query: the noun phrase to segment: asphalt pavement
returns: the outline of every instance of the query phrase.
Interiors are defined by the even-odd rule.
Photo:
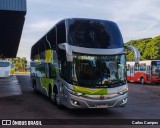
[[[17,95],[21,95],[22,94],[21,87],[18,82],[17,77],[14,75],[9,77],[4,78],[0,78],[0,97],[4,97]]]
[[[4,79],[0,79],[0,119],[29,119],[33,120],[34,119],[41,120],[47,119],[50,121],[54,121],[59,118],[60,120],[57,121],[62,121],[61,119],[64,119],[62,125],[55,125],[51,126],[47,125],[44,127],[55,127],[70,128],[74,127],[79,128],[79,127],[92,128],[98,128],[102,127],[106,128],[106,125],[100,124],[102,125],[91,125],[86,121],[101,121],[107,119],[106,121],[111,119],[115,120],[116,119],[124,119],[126,122],[128,119],[135,120],[139,120],[143,119],[148,120],[146,119],[153,120],[160,119],[160,86],[152,85],[143,85],[135,83],[129,83],[129,87],[128,102],[125,108],[120,108],[97,109],[85,109],[71,110],[64,108],[65,109],[60,109],[56,106],[52,104],[48,98],[40,94],[35,94],[32,89],[29,75],[23,76],[12,76],[9,78]],[[130,126],[124,125],[107,125],[107,127],[121,128],[125,128],[132,127],[132,128],[139,127],[143,127],[148,128],[152,125],[128,125]],[[75,125],[68,125],[65,121],[69,119],[71,121],[77,119],[78,121],[83,120],[88,125],[81,125],[84,123]],[[157,126],[152,126],[153,127],[159,127]]]

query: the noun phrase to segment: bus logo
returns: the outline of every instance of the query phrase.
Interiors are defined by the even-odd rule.
[[[102,96],[101,94],[100,99],[103,100],[104,98],[103,94]]]
[[[11,120],[2,120],[2,125],[11,125]]]

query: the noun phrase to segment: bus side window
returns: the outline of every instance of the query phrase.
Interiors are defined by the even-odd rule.
[[[127,71],[131,70],[130,69],[130,67],[129,63],[126,67]]]
[[[132,65],[131,67],[131,73],[135,72],[134,71],[134,67]]]
[[[147,71],[150,71],[150,66],[147,66]]]
[[[56,42],[56,28],[54,28],[49,32],[48,33],[46,36],[46,40],[45,45],[46,45],[46,49],[50,49],[51,48],[55,50],[57,49]]]
[[[63,22],[61,23],[56,26],[57,28],[57,45],[61,43],[65,43],[66,41],[66,35],[65,22]]]
[[[54,78],[55,79],[57,75],[55,66],[53,64],[49,63],[48,65],[49,69],[48,72],[49,70],[49,78]]]
[[[142,71],[146,71],[146,63],[145,65],[144,63],[140,65],[140,70]]]
[[[42,77],[46,77],[46,74],[45,63],[41,63],[43,64],[39,64],[36,68],[36,76],[41,78]]]
[[[135,71],[139,71],[140,68],[139,64],[135,64],[134,69]]]

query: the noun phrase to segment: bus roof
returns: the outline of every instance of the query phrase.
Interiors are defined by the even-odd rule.
[[[34,56],[39,52],[43,50],[39,50],[40,48],[44,49],[44,48],[48,49],[52,49],[53,46],[55,46],[55,43],[54,45],[52,44],[53,40],[53,36],[52,38],[49,36],[58,31],[58,30],[63,31],[61,35],[63,39],[63,43],[69,43],[69,45],[78,46],[78,47],[95,48],[109,49],[116,48],[123,48],[123,41],[122,36],[118,27],[116,23],[112,21],[106,20],[97,19],[83,18],[67,18],[60,21],[56,24],[39,40],[32,46],[31,51],[31,59],[34,59]],[[95,31],[96,35],[94,39],[92,40],[97,40],[95,41],[89,42],[90,38],[92,39],[93,38],[87,33],[88,29],[90,31]],[[80,39],[75,35],[80,35],[75,33],[77,32],[81,32],[79,31],[83,31],[83,34],[88,35],[86,38],[86,36]],[[64,24],[63,28],[66,30],[62,30],[62,25],[59,30],[58,28],[58,25],[61,25],[63,22]],[[92,28],[92,21],[95,22],[94,25],[94,30],[90,29],[91,26]],[[47,46],[43,46],[49,42],[50,43],[51,41],[51,45]],[[70,34],[70,31],[75,34],[74,35],[73,37],[72,34],[68,35],[69,32]],[[87,27],[89,28],[84,27],[85,25],[90,27]],[[59,37],[56,37],[56,41],[57,39]],[[88,36],[90,37],[88,40]],[[46,39],[49,38],[51,38],[50,39]],[[98,39],[98,44],[97,42]],[[56,31],[55,29],[56,27]],[[71,37],[71,41],[70,39]]]
[[[0,62],[9,62],[11,61],[5,60],[0,60]]]

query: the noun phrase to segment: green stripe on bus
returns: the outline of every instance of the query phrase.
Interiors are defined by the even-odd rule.
[[[107,95],[108,93],[108,89],[106,88],[102,88],[92,89],[78,86],[73,86],[73,90],[80,93],[91,95]]]
[[[40,78],[41,86],[46,89],[47,93],[48,91],[48,87],[49,85],[53,86],[53,79],[45,78]],[[52,86],[52,88],[53,88],[53,87]]]

